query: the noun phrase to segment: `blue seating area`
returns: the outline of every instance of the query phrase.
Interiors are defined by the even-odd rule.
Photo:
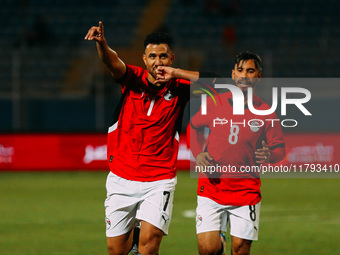
[[[49,97],[58,95],[61,91],[64,82],[74,59],[84,47],[93,50],[94,45],[83,40],[90,26],[97,25],[99,20],[103,21],[108,32],[106,37],[112,47],[125,47],[131,44],[132,37],[143,7],[143,1],[134,0],[124,1],[105,1],[101,3],[97,1],[63,0],[41,0],[21,1],[3,0],[0,12],[0,23],[2,27],[2,36],[0,40],[0,49],[1,67],[0,81],[2,85],[0,89],[0,96],[10,95],[12,83],[12,72],[14,63],[13,59],[15,55],[20,63],[18,73],[23,92],[33,96],[40,95]],[[47,28],[48,32],[46,42],[36,35],[32,35],[32,30],[37,17],[41,17]]]
[[[208,1],[200,0],[193,1],[173,0],[165,20],[165,24],[175,39],[176,47],[182,51],[187,49],[203,54],[204,58],[200,65],[202,69],[214,70],[222,75],[229,74],[234,54],[245,49],[253,50],[264,56],[268,54],[272,56],[270,64],[272,72],[268,75],[275,77],[325,77],[338,75],[340,48],[340,21],[337,17],[340,4],[337,0],[330,0],[324,5],[324,1],[292,0],[264,1],[238,0],[238,13],[231,14],[225,11],[232,0],[215,1],[220,5],[212,11],[205,8]],[[118,48],[130,46],[141,15],[147,1],[130,0],[126,1],[111,1],[47,0],[15,1],[3,0],[0,15],[3,36],[0,42],[0,58],[6,60],[0,62],[2,91],[10,90],[11,85],[13,52],[20,52],[20,76],[27,84],[24,88],[55,94],[61,86],[79,48],[92,50],[94,46],[83,40],[86,31],[100,20],[104,21],[108,41],[112,47]],[[49,41],[43,46],[39,44],[30,46],[26,41],[36,15],[41,15],[49,28]],[[223,33],[226,26],[235,30],[236,41],[227,46],[223,38]]]
[[[336,0],[323,1],[295,0],[260,1],[246,0],[173,0],[161,26],[169,31],[174,38],[176,55],[175,64],[183,68],[213,71],[221,75],[230,76],[235,54],[243,50],[255,51],[264,58],[264,77],[338,77],[340,66],[340,21],[338,17],[340,2]],[[139,23],[146,6],[152,0],[119,0],[115,1],[73,0],[2,0],[0,11],[0,22],[2,29],[0,40],[0,105],[6,106],[6,120],[0,123],[0,130],[9,130],[12,116],[11,101],[13,97],[13,84],[19,83],[22,100],[28,104],[43,105],[48,108],[51,99],[55,101],[52,109],[57,109],[57,100],[80,100],[94,104],[95,87],[100,75],[105,91],[105,104],[113,108],[115,103],[111,95],[120,90],[111,89],[107,94],[107,89],[112,87],[112,79],[98,73],[80,69],[80,76],[85,76],[86,84],[79,83],[75,88],[84,88],[80,94],[73,90],[65,91],[65,85],[78,59],[85,61],[85,66],[92,68],[98,64],[94,44],[85,41],[84,36],[90,27],[98,24],[99,19],[104,22],[106,38],[110,46],[118,51],[122,49],[129,50],[134,43]],[[43,20],[48,32],[48,40],[44,41],[33,33],[34,23],[39,15]],[[52,122],[43,129],[49,131],[54,126]],[[23,109],[23,115],[28,115],[33,111]],[[34,104],[35,100],[42,100],[45,104]],[[134,59],[123,59],[129,63],[134,64]],[[218,6],[210,6],[207,10],[207,5],[216,2]],[[35,123],[34,130],[39,130],[39,124]],[[92,127],[84,127],[89,132]],[[94,120],[84,121],[93,124]],[[76,124],[72,129],[77,130]]]
[[[195,48],[200,51],[204,50],[205,56],[202,68],[211,68],[220,73],[229,73],[231,57],[228,53],[230,46],[223,43],[223,29],[227,26],[233,27],[236,34],[236,41],[233,47],[233,52],[238,52],[247,49],[257,52],[263,56],[269,54],[273,56],[271,64],[272,73],[267,74],[274,77],[337,77],[340,64],[338,57],[340,53],[339,45],[340,41],[340,34],[338,12],[340,8],[340,2],[333,0],[326,3],[320,0],[315,1],[301,0],[297,1],[291,0],[282,0],[276,1],[266,0],[261,2],[248,0],[238,1],[241,10],[234,15],[228,14],[224,9],[230,1],[217,1],[220,5],[218,10],[214,10],[210,13],[204,10],[204,1],[194,1],[190,4],[183,4],[184,1],[175,0],[165,22],[180,43],[181,47]]]

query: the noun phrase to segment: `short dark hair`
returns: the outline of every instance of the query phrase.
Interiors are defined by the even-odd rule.
[[[167,44],[170,48],[171,50],[172,46],[172,38],[167,33],[163,32],[154,32],[146,36],[144,43],[144,48],[146,48],[148,44],[157,44],[155,45],[162,44]]]
[[[261,72],[262,72],[262,61],[259,55],[255,53],[249,51],[245,51],[240,53],[235,57],[235,63],[237,66],[239,65],[241,61],[243,61],[251,59],[253,60],[257,69]]]

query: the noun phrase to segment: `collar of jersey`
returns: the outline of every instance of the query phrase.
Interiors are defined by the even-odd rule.
[[[152,95],[157,96],[161,95],[165,93],[169,86],[169,82],[161,84],[161,86],[157,86],[152,83],[148,80],[147,81],[147,89],[146,93]]]

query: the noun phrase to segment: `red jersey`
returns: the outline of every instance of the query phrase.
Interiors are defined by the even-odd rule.
[[[257,165],[255,155],[256,150],[263,147],[261,142],[265,140],[271,150],[284,146],[283,134],[275,113],[264,116],[255,115],[246,107],[243,115],[233,115],[232,98],[231,92],[219,95],[223,104],[215,106],[212,100],[207,100],[207,115],[202,115],[199,111],[192,119],[190,132],[196,132],[207,126],[210,130],[204,150],[207,151],[214,160],[213,165],[216,166],[224,167],[226,173],[222,172],[217,182],[205,177],[201,174],[198,184],[198,195],[208,197],[221,204],[238,206],[255,204],[259,202],[261,198],[260,188],[261,184],[258,172],[241,172],[242,167]],[[253,100],[254,107],[258,110],[265,110],[271,108],[262,100],[254,95]],[[191,141],[191,148],[195,158],[204,149],[195,147],[195,141]],[[232,167],[237,172],[226,171]],[[194,136],[191,133],[191,140]]]
[[[113,122],[108,131],[107,154],[110,170],[115,174],[126,179],[136,181],[153,181],[165,179],[170,179],[176,177],[176,168],[179,137],[179,130],[181,126],[181,121],[184,108],[189,98],[189,81],[178,79],[172,80],[160,87],[155,86],[147,80],[148,72],[140,67],[126,65],[126,74],[119,81],[122,91],[122,97],[114,115]]]

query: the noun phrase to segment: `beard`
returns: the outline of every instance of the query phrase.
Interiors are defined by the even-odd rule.
[[[253,79],[245,78],[240,78],[235,80],[236,86],[242,91],[244,95],[247,95],[248,91],[248,88],[252,87],[253,88],[255,87],[256,83],[257,82]]]

